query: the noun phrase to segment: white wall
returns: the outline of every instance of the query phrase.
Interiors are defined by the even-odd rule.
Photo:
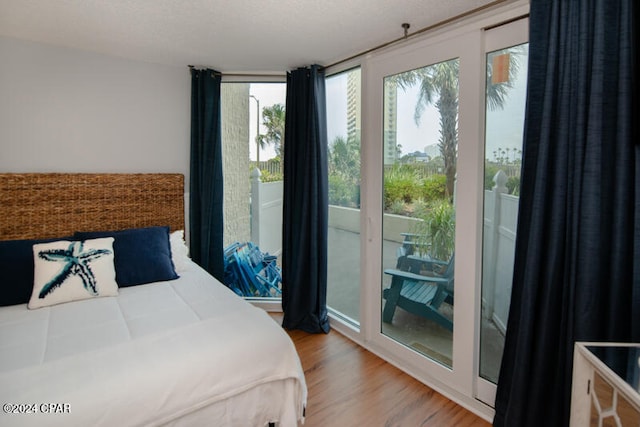
[[[190,77],[188,68],[153,64],[129,60],[82,51],[0,37],[0,172],[182,172],[188,182],[190,133]]]

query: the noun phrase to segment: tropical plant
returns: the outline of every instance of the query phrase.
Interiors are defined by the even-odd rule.
[[[484,186],[484,190],[492,190],[495,184],[493,180],[496,174],[500,170],[500,166],[485,161]]]
[[[281,104],[275,104],[271,106],[263,108],[262,113],[263,125],[267,128],[267,132],[258,136],[257,139],[261,149],[268,145],[273,145],[278,157],[283,158],[284,152],[285,119],[285,107]]]
[[[270,182],[281,181],[283,180],[283,176],[281,172],[270,172],[269,170],[263,169],[261,172],[260,181],[263,182]]]
[[[346,180],[340,175],[330,174],[328,177],[328,182],[329,186],[328,191],[329,204],[339,206],[355,208],[359,208],[359,187],[351,182]]]
[[[427,202],[424,198],[419,198],[413,201],[413,213],[412,217],[415,216],[415,212],[426,212],[431,202]]]
[[[407,165],[402,165],[394,164],[391,168],[384,173],[384,198],[385,208],[389,208],[393,203],[399,200],[405,203],[411,203],[414,198],[419,196],[420,186],[420,182],[415,170]]]
[[[414,113],[414,119],[418,125],[426,108],[430,105],[434,105],[440,116],[440,135],[438,144],[444,163],[444,172],[447,178],[446,185],[448,196],[452,198],[456,171],[456,166],[458,135],[458,80],[459,62],[457,58],[425,67],[410,71],[391,77],[390,83],[394,82],[403,89],[419,84],[419,94]],[[516,46],[509,49],[493,52],[487,61],[486,86],[486,95],[488,107],[493,110],[503,107],[509,91],[513,86],[514,77],[519,71],[523,51]],[[502,54],[509,54],[509,68],[507,81],[493,82],[492,56]]]
[[[438,143],[441,155],[444,161],[444,172],[447,179],[447,193],[451,197],[453,192],[456,169],[457,143],[458,88],[458,75],[459,63],[458,59],[454,59],[400,74],[390,78],[405,90],[419,83],[419,92],[414,114],[415,121],[418,125],[427,106],[434,104],[440,115],[440,135]]]
[[[357,182],[360,175],[360,141],[356,139],[350,140],[346,140],[342,137],[338,136],[334,140],[329,147],[329,173],[340,175],[351,181]]]
[[[425,248],[422,255],[428,255],[436,259],[441,260],[448,261],[453,253],[455,245],[455,207],[447,200],[440,200],[430,204],[427,208],[416,213],[421,220],[413,226],[411,232],[416,234],[415,242],[417,248]]]
[[[424,179],[422,186],[422,196],[424,200],[431,201],[442,199],[446,197],[446,176],[441,174],[432,175]]]
[[[399,215],[403,215],[405,212],[406,204],[401,200],[394,200],[389,207],[389,212],[393,214]]]
[[[519,196],[520,192],[520,177],[514,176],[510,177],[509,177],[505,185],[511,195]]]
[[[357,138],[353,138],[345,140],[343,137],[336,137],[329,147],[328,160],[329,188],[329,195],[330,203],[348,207],[359,207],[360,148],[360,142]]]

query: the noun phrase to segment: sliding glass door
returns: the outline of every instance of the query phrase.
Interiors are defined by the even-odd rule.
[[[485,53],[486,57],[485,82],[484,190],[482,288],[482,312],[480,334],[480,359],[477,398],[493,406],[503,351],[510,304],[518,212],[526,90],[528,53],[527,35],[529,30],[525,19],[487,31],[485,39]]]
[[[368,236],[366,257],[373,272],[367,280],[372,330],[367,334],[372,348],[425,382],[446,384],[471,395],[472,391],[476,305],[476,272],[479,267],[479,247],[478,218],[481,213],[478,193],[475,189],[481,171],[479,137],[482,115],[468,107],[480,104],[482,94],[472,82],[482,64],[478,51],[482,48],[477,36],[464,34],[444,40],[425,42],[418,47],[399,49],[392,54],[383,55],[371,61],[367,92],[370,98],[362,104],[372,110],[365,116],[372,119],[369,141],[378,148],[363,154],[365,177]]]
[[[383,184],[382,259],[383,269],[382,292],[383,305],[381,331],[386,336],[424,356],[452,368],[454,315],[453,311],[454,297],[455,208],[454,201],[458,137],[458,82],[459,58],[454,58],[423,67],[386,76],[383,81]]]
[[[346,254],[339,253],[346,246],[337,240],[329,255],[345,260],[353,258],[347,273],[335,276],[327,300],[340,319],[355,320],[343,328],[344,322],[335,322],[331,325],[424,383],[491,420],[509,305],[517,206],[519,166],[526,81],[527,42],[527,4],[519,3],[472,19],[447,31],[438,31],[415,41],[400,42],[392,48],[372,54],[361,61],[362,100],[358,115],[362,122],[359,144],[359,218],[354,220],[359,246]],[[359,277],[359,310],[346,311],[356,306],[345,297],[343,284],[351,285]],[[330,161],[336,160],[339,144],[330,149]],[[495,198],[494,186],[501,195]]]

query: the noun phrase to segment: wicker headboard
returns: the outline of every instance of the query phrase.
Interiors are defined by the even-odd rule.
[[[0,174],[0,240],[27,239],[70,236],[76,231],[95,231],[169,225],[172,231],[184,228],[184,178],[182,174],[96,174],[38,173],[16,174]]]

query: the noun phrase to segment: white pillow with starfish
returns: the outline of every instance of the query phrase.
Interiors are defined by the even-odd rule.
[[[78,300],[107,296],[116,296],[118,292],[118,287],[115,276],[113,242],[114,238],[109,237],[80,241],[73,241],[63,240],[33,245],[34,259],[34,285],[32,295],[27,307],[33,309]]]

